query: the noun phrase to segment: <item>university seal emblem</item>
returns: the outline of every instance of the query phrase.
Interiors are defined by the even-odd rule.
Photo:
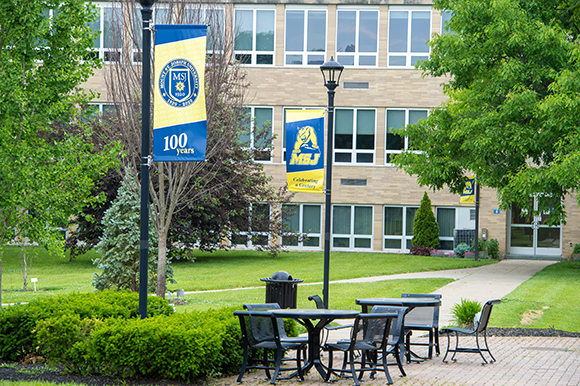
[[[165,102],[171,106],[179,108],[187,107],[194,103],[197,98],[199,91],[199,76],[195,68],[192,63],[185,59],[174,59],[166,64],[161,71],[158,85],[160,94]]]

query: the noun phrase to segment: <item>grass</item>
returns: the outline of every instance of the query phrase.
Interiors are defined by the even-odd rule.
[[[578,301],[580,285],[580,262],[562,262],[555,264],[549,265],[530,279],[521,285],[514,291],[502,299],[502,303],[494,308],[491,319],[493,326],[502,327],[553,328],[573,332],[580,332],[580,307],[578,307]]]
[[[6,380],[0,380],[0,386],[50,386],[55,385],[57,384],[53,382],[41,381],[14,381],[14,382]],[[58,385],[63,386],[87,386],[85,385],[87,384],[70,382],[71,383],[61,383]]]
[[[178,283],[167,288],[172,291],[182,289],[189,291],[214,290],[266,286],[259,278],[269,277],[275,272],[281,270],[289,272],[294,278],[304,280],[304,284],[322,282],[323,270],[323,252],[293,252],[283,253],[274,258],[265,253],[242,251],[217,251],[213,253],[196,252],[196,263],[181,263],[173,265],[175,277]],[[33,264],[28,278],[37,278],[37,292],[32,292],[33,284],[29,282],[27,292],[22,292],[23,282],[21,269],[18,260],[18,247],[6,247],[4,253],[2,279],[2,303],[25,302],[35,298],[62,294],[72,292],[87,292],[95,290],[91,284],[92,275],[97,271],[91,262],[97,255],[92,251],[71,262],[66,259],[60,259],[41,252]],[[376,253],[342,253],[332,252],[330,263],[330,279],[334,280],[413,272],[472,267],[495,263],[491,260],[481,260],[477,262],[467,259],[416,256]],[[263,287],[257,291],[264,293]]]

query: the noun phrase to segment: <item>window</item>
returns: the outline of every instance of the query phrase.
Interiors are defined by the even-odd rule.
[[[254,149],[254,159],[257,161],[271,161],[272,128],[273,114],[273,108],[269,107],[248,107],[247,110],[248,117],[250,118],[244,130],[240,135],[240,141],[248,146],[249,148]]]
[[[429,49],[428,42],[430,38],[431,24],[431,9],[424,7],[418,7],[411,9],[407,7],[390,7],[389,14],[388,43],[388,67],[395,68],[413,68],[418,60],[427,60],[429,57]]]
[[[268,246],[270,241],[269,229],[270,207],[268,204],[258,203],[250,205],[249,216],[249,222],[241,221],[240,223],[249,225],[246,229],[239,229],[232,232],[230,239],[231,245],[245,246],[249,248],[257,246]]]
[[[85,118],[89,120],[93,119],[97,119],[102,116],[107,115],[112,115],[116,113],[116,106],[111,103],[89,103],[86,108],[88,111],[88,116]],[[85,121],[85,119],[82,120]]]
[[[286,226],[293,231],[300,234],[306,234],[307,238],[301,243],[295,235],[281,236],[281,245],[299,248],[321,248],[322,244],[321,221],[321,214],[322,210],[321,205],[315,204],[283,204],[283,220]]]
[[[337,61],[345,66],[377,66],[378,37],[378,22],[379,14],[378,9],[374,9],[367,7],[362,10],[360,9],[364,7],[351,8],[353,7],[340,7],[337,12],[337,34],[336,43]]]
[[[331,244],[333,248],[372,250],[372,246],[373,234],[372,230],[373,220],[373,206],[356,206],[334,205],[333,210]]]
[[[102,32],[95,39],[94,44],[94,48],[98,57],[104,60],[104,62],[116,62],[121,60],[121,52],[122,12],[120,7],[107,4],[98,4],[98,18],[90,24],[91,29],[96,32]]]
[[[446,24],[450,20],[452,16],[452,11],[442,10],[441,13],[441,34],[446,34],[448,33],[453,34],[453,32],[449,30],[449,29]]]
[[[261,9],[237,8],[235,11],[235,48],[234,46],[236,60],[243,64],[264,65],[274,65],[275,25],[275,9]]]
[[[409,124],[416,124],[419,120],[427,118],[428,114],[428,110],[424,109],[387,109],[386,128],[386,150],[385,161],[386,165],[391,163],[391,156],[394,154],[398,154],[405,150],[412,148],[408,137],[404,137],[397,134],[394,131],[405,127]]]
[[[220,5],[216,6],[193,4],[191,6],[184,9],[183,18],[178,22],[182,24],[207,24],[207,39],[206,48],[209,53],[221,52],[223,48],[225,11]]]
[[[415,214],[419,207],[389,206],[384,206],[384,221],[383,244],[383,249],[392,251],[405,252],[411,249],[412,243],[414,220]]]
[[[285,65],[311,65],[319,66],[324,63],[326,56],[326,8],[319,7],[306,9],[302,9],[291,7],[286,7],[285,40]]]
[[[370,164],[374,164],[375,138],[375,119],[376,111],[369,109],[336,109],[335,112],[336,117],[335,121],[334,140],[334,162],[341,163]]]
[[[454,250],[454,232],[456,220],[456,213],[455,208],[436,208],[436,218],[439,225],[440,249],[445,250]]]

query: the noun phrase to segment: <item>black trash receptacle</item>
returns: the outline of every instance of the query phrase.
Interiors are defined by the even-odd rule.
[[[284,271],[278,271],[269,278],[263,278],[260,280],[266,282],[266,290],[265,303],[278,303],[282,309],[291,308],[296,308],[297,298],[297,284],[304,281],[300,279],[293,279],[291,275]]]

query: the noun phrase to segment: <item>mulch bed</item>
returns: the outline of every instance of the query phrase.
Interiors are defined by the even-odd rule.
[[[0,361],[0,380],[19,381],[47,381],[57,383],[68,383],[70,382],[81,383],[91,386],[125,386],[151,386],[155,385],[160,386],[199,386],[212,384],[212,380],[206,379],[201,379],[191,383],[179,382],[160,379],[138,378],[119,378],[103,376],[85,376],[78,374],[64,374],[61,368],[44,364],[21,364],[12,362]],[[487,328],[487,336],[504,337],[512,336],[531,337],[569,337],[580,338],[580,333],[576,333],[553,329],[494,328]]]

